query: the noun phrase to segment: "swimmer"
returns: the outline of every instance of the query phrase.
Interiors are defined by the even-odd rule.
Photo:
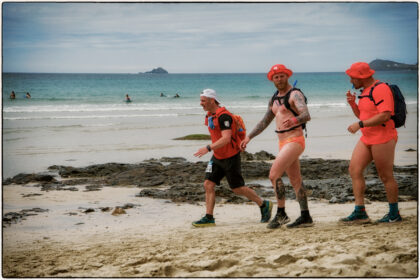
[[[132,102],[128,94],[126,94],[126,98],[125,101],[128,102]]]

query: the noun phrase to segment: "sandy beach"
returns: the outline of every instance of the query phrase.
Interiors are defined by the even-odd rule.
[[[87,184],[77,183],[63,189],[42,190],[34,183],[3,185],[3,217],[8,212],[26,213],[24,217],[9,224],[3,223],[3,260],[2,272],[4,277],[418,277],[418,214],[417,201],[401,196],[400,211],[404,219],[402,223],[386,225],[342,226],[337,223],[338,219],[350,214],[354,206],[351,201],[344,203],[329,203],[329,199],[309,198],[309,205],[315,224],[313,228],[268,230],[265,224],[259,224],[259,208],[249,203],[230,204],[224,199],[217,202],[215,213],[217,227],[196,229],[190,225],[204,214],[204,202],[186,203],[137,196],[144,188],[134,185],[108,184],[95,191],[87,191]],[[158,130],[147,124],[147,120],[137,123],[131,122],[114,129],[95,127],[88,129],[75,127],[62,129],[54,134],[47,128],[41,131],[28,130],[34,141],[27,147],[18,147],[6,137],[3,164],[4,179],[20,173],[52,173],[46,169],[53,164],[80,167],[107,162],[137,163],[150,158],[182,156],[190,162],[198,161],[192,155],[204,142],[167,140],[193,133],[206,133],[206,128],[201,125],[202,117],[193,116],[179,120],[158,120]],[[351,152],[360,135],[349,135],[345,128],[354,121],[347,107],[333,112],[312,111],[313,118],[308,126],[307,148],[301,158],[350,159]],[[399,129],[395,165],[417,164],[417,107],[410,106],[406,128]],[[268,129],[248,145],[248,151],[252,153],[263,150],[276,154],[277,145],[273,133]],[[367,211],[373,221],[380,218],[389,210],[386,201],[367,201]],[[263,114],[262,110],[254,112],[236,112],[243,115],[248,127],[252,128]],[[299,205],[292,199],[288,199],[286,208],[292,221],[299,215]],[[111,215],[117,206],[125,208],[126,215]],[[268,185],[267,178],[261,177],[262,185]],[[324,181],[334,186],[334,179]],[[86,138],[77,139],[73,135],[82,135]],[[169,188],[163,184],[158,189]],[[329,171],[334,174],[332,165]]]
[[[309,204],[315,224],[312,228],[268,230],[265,224],[259,224],[259,211],[255,205],[217,203],[215,212],[217,226],[213,228],[193,228],[190,223],[201,216],[204,208],[203,202],[195,205],[169,203],[164,200],[134,197],[139,190],[135,188],[105,188],[98,192],[69,192],[51,191],[42,196],[22,197],[35,192],[34,188],[13,185],[4,187],[4,208],[12,205],[25,209],[34,207],[49,208],[48,212],[37,215],[3,229],[3,277],[10,277],[416,277],[418,272],[417,249],[417,201],[400,202],[401,215],[405,218],[402,223],[384,225],[342,226],[336,221],[352,211],[354,204],[333,204],[320,200],[310,200]],[[374,202],[367,205],[367,211],[372,219],[380,219],[387,209],[387,204],[383,202]],[[126,214],[116,216],[98,209],[103,206],[114,206],[133,202],[134,207],[126,210]],[[294,200],[287,200],[287,209],[291,219],[296,219],[300,208]],[[94,212],[84,214],[85,208],[94,208]]]

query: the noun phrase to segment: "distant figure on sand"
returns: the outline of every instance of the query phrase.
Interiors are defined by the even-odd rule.
[[[28,99],[32,98],[31,97],[30,93],[28,92],[27,92],[25,97]]]
[[[240,146],[245,149],[250,140],[261,133],[271,123],[274,118],[276,119],[276,132],[278,136],[279,144],[279,151],[272,165],[269,176],[276,194],[278,206],[277,213],[267,227],[271,229],[277,228],[284,224],[288,223],[290,220],[285,211],[285,187],[281,178],[285,171],[286,172],[295,191],[296,196],[300,206],[301,216],[293,223],[286,226],[290,228],[312,226],[313,222],[309,212],[306,191],[303,185],[301,175],[299,157],[303,152],[305,147],[305,140],[303,133],[302,125],[310,120],[310,116],[303,93],[289,84],[288,79],[293,74],[292,70],[288,69],[283,65],[279,64],[273,66],[267,75],[268,79],[272,81],[277,90],[268,103],[268,108],[263,118],[243,141]]]
[[[16,97],[16,96],[13,90],[10,95],[10,99],[15,99]]]
[[[355,200],[355,209],[351,215],[339,221],[346,223],[365,223],[370,221],[365,209],[364,203],[365,181],[363,174],[364,170],[370,162],[374,161],[379,177],[384,184],[389,204],[389,212],[381,219],[376,222],[382,223],[397,222],[402,221],[398,208],[398,186],[393,175],[393,169],[395,150],[398,136],[394,121],[390,118],[394,113],[394,102],[393,95],[388,85],[381,83],[373,78],[374,70],[370,69],[369,64],[362,62],[358,62],[351,65],[346,71],[355,89],[364,88],[356,105],[356,95],[347,91],[347,101],[351,107],[354,114],[360,121],[353,123],[348,127],[348,131],[353,134],[360,129],[363,134],[354,148],[349,167],[349,172],[352,179],[352,183]],[[374,102],[369,97],[371,91]]]
[[[180,96],[177,92],[174,96],[174,98],[179,98]]]
[[[221,179],[226,176],[229,186],[235,194],[244,196],[256,203],[260,207],[261,217],[261,222],[268,222],[271,216],[272,203],[261,199],[254,190],[246,186],[241,173],[240,140],[236,128],[236,124],[231,113],[225,107],[221,107],[216,92],[212,89],[204,89],[200,96],[200,104],[207,113],[205,120],[205,125],[207,126],[213,143],[199,149],[193,156],[200,157],[212,151],[213,155],[207,166],[206,171],[204,185],[206,201],[206,215],[199,220],[191,224],[196,227],[215,226],[215,220],[213,216],[213,212],[215,205],[215,186],[220,184]]]
[[[125,102],[126,101],[127,102],[131,102],[131,100],[128,94],[126,94]]]
[[[166,97],[166,95],[162,93],[160,93],[160,97]]]

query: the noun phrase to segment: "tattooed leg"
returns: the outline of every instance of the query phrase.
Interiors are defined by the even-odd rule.
[[[275,188],[276,196],[278,200],[284,200],[285,198],[285,187],[283,183],[281,178],[278,178],[275,183]]]
[[[297,199],[299,203],[301,210],[301,211],[308,210],[308,205],[306,192],[302,183],[302,185],[299,189],[297,195]]]

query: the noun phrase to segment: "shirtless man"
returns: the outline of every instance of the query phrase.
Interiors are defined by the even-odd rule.
[[[302,183],[299,158],[305,147],[305,140],[303,133],[302,125],[311,119],[307,108],[304,96],[299,90],[295,89],[289,84],[288,79],[294,73],[283,65],[277,64],[272,67],[267,76],[277,89],[276,94],[270,99],[267,112],[263,118],[246,138],[242,141],[241,146],[244,150],[251,139],[260,134],[271,122],[275,117],[276,121],[276,131],[279,141],[279,151],[271,168],[269,176],[276,194],[278,206],[277,214],[266,227],[273,229],[277,228],[284,224],[288,223],[290,220],[285,211],[285,187],[281,178],[285,171],[286,172],[295,191],[301,210],[301,216],[294,222],[286,226],[290,228],[312,226],[313,222],[309,212],[306,193]],[[289,96],[288,101],[291,110],[287,109],[285,105],[285,99]]]

